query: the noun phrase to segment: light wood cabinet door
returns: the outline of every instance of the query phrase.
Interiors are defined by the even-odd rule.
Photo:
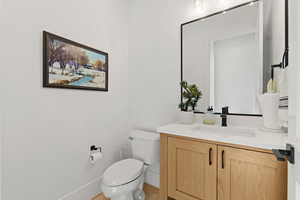
[[[277,161],[274,155],[271,154],[232,148],[228,147],[218,146],[218,200],[287,200],[287,163]]]
[[[182,139],[174,138],[168,138],[168,192],[169,196],[177,200],[216,200],[217,194],[217,146],[212,144],[204,143],[196,141],[191,141]]]

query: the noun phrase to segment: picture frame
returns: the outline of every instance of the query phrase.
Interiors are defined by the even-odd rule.
[[[102,91],[107,92],[108,90],[109,67],[108,58],[109,58],[108,53],[90,47],[45,31],[43,31],[43,88],[50,88],[73,89],[89,90]]]

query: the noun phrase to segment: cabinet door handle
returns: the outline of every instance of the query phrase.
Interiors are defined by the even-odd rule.
[[[222,159],[222,163],[221,166],[222,164],[222,169],[226,168],[225,167],[224,160],[224,156],[225,152],[226,151],[222,150],[222,154],[221,159]]]
[[[211,147],[209,150],[209,165],[212,165],[212,153],[213,149]]]

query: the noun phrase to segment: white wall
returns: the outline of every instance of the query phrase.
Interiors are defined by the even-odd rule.
[[[99,181],[104,169],[119,158],[119,150],[126,140],[129,129],[128,122],[128,1],[120,0],[99,0],[77,1],[53,0],[49,1],[31,0],[22,1],[16,0],[3,0],[0,9],[0,24],[1,30],[0,45],[0,71],[2,75],[0,82],[1,100],[1,132],[4,138],[3,159],[3,199],[8,200],[24,199],[29,200],[53,200],[58,199],[87,200],[100,191]],[[109,93],[102,92],[59,89],[48,89],[42,88],[42,29],[110,53],[109,72]],[[98,144],[103,146],[105,158],[92,167],[88,162],[89,145]]]
[[[248,0],[232,0],[224,1],[220,4],[220,0],[205,0],[205,8],[203,12],[194,8],[193,0],[152,0],[150,1],[132,0],[130,11],[130,37],[129,54],[130,104],[130,117],[131,127],[137,127],[145,129],[155,130],[159,126],[176,120],[178,111],[177,106],[180,100],[180,91],[179,87],[180,77],[180,24],[207,14],[213,12],[240,4]],[[152,180],[147,179],[147,182],[156,183],[160,180]],[[159,177],[154,172],[152,177]],[[155,169],[150,169],[152,174]]]

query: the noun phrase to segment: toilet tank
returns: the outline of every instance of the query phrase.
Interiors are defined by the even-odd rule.
[[[136,130],[131,133],[130,138],[131,146],[132,148],[133,158],[144,161],[147,164],[151,165],[156,162],[159,162],[160,156],[160,136],[158,133],[152,132],[143,131],[139,130]]]

